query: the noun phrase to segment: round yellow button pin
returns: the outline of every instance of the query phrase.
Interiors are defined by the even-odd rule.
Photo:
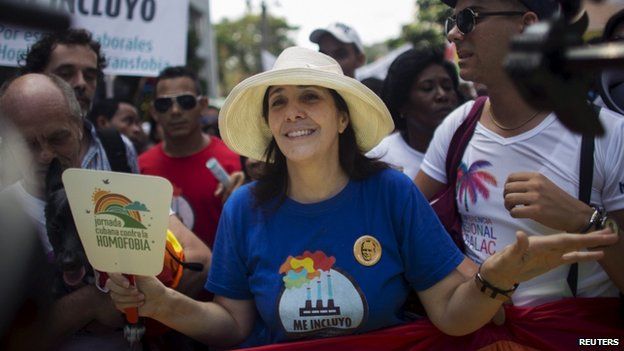
[[[376,264],[380,260],[382,253],[382,247],[377,239],[369,235],[364,235],[356,240],[353,249],[354,255],[357,261],[361,264],[365,266],[371,266]]]

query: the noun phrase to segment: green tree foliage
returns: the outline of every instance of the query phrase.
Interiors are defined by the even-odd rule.
[[[419,9],[418,14],[418,20],[424,22],[431,22],[439,24],[440,26],[444,26],[446,18],[452,14],[452,9],[443,3],[439,0],[416,0],[416,5]]]
[[[261,15],[257,14],[248,14],[238,19],[234,20],[225,19],[214,26],[215,34],[217,43],[219,80],[221,85],[221,92],[225,95],[239,82],[248,77],[259,72],[261,44],[262,44]],[[267,15],[267,27],[268,37],[266,42],[268,51],[276,56],[285,48],[294,45],[294,41],[289,38],[289,33],[299,28],[291,25],[284,19]]]
[[[445,44],[446,40],[444,33],[444,23],[447,17],[452,14],[452,9],[444,4],[439,0],[416,0],[416,5],[417,9],[415,22],[403,26],[401,36],[405,41],[410,42],[416,47],[424,45],[437,46],[441,46]]]

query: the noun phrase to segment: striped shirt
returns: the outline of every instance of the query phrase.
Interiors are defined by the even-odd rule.
[[[105,149],[100,141],[94,126],[90,121],[85,120],[84,123],[85,132],[91,133],[90,143],[89,148],[86,153],[81,162],[81,168],[84,169],[98,170],[111,171],[111,167],[107,157]],[[137,158],[136,152],[131,142],[122,134],[121,136],[126,148],[126,156],[132,173],[139,173]]]

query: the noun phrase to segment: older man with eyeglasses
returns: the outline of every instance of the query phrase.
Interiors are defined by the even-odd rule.
[[[15,124],[16,132],[25,139],[32,162],[18,162],[21,180],[7,187],[7,191],[13,192],[21,205],[28,209],[27,213],[37,228],[46,254],[51,257],[55,256],[48,236],[44,211],[46,204],[44,180],[53,159],[60,159],[63,168],[78,167],[95,170],[138,171],[136,157],[129,143],[120,139],[106,147],[90,122],[83,118],[93,101],[97,76],[105,64],[99,45],[85,29],[71,29],[67,31],[47,34],[32,46],[24,58],[24,63],[21,69],[22,76],[6,83],[0,89],[0,115]],[[51,347],[62,349],[110,349],[120,341],[124,341],[120,330],[97,325],[91,322],[108,323],[117,313],[112,305],[103,303],[101,299],[107,296],[91,284],[72,291],[54,301],[48,331],[52,338]],[[201,290],[210,262],[210,250],[174,216],[169,216],[168,226],[184,249],[185,258],[190,262],[202,263],[205,269],[200,272],[186,272],[177,289],[193,297]],[[9,147],[11,139],[5,139]]]
[[[185,225],[193,230],[210,248],[213,244],[217,226],[224,202],[232,191],[243,183],[244,178],[241,172],[241,165],[239,156],[228,149],[219,138],[202,133],[201,126],[201,111],[208,103],[208,98],[201,95],[201,88],[195,73],[184,67],[169,67],[162,71],[157,79],[153,102],[150,108],[150,113],[163,130],[163,141],[139,156],[139,167],[142,174],[161,176],[169,180],[174,186],[172,209]],[[219,181],[205,165],[210,158],[215,158],[230,176],[229,184],[219,186]]]
[[[558,10],[558,1],[548,0],[441,0],[455,10],[446,23],[447,38],[455,44],[458,53],[460,74],[463,79],[486,85],[490,97],[469,102],[452,112],[437,129],[415,181],[427,198],[432,199],[436,193],[447,187],[447,179],[457,179],[451,187],[456,189],[455,199],[462,222],[461,234],[464,240],[467,255],[478,264],[516,241],[515,231],[521,230],[531,235],[546,235],[560,231],[583,232],[605,225],[608,221],[624,226],[624,192],[618,184],[624,184],[624,118],[603,108],[599,117],[606,131],[604,136],[582,140],[582,136],[566,129],[551,111],[540,111],[525,101],[505,71],[502,64],[508,52],[511,38],[535,23],[553,16]],[[592,315],[600,320],[617,320],[618,294],[624,290],[624,239],[617,244],[605,250],[605,258],[597,262],[564,266],[520,285],[513,297],[513,304],[521,309],[543,308],[565,312],[566,328],[586,322]],[[469,119],[476,120],[474,131],[466,148],[459,153],[461,161],[447,173],[445,164],[451,140],[460,126]],[[582,153],[587,156],[588,163],[580,162]],[[566,299],[570,297],[580,297],[588,299]],[[590,174],[581,180],[581,173]]]

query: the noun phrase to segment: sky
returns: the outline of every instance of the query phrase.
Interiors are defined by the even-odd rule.
[[[286,18],[289,24],[299,26],[299,32],[291,32],[291,37],[297,45],[315,49],[317,46],[309,41],[308,36],[314,29],[326,27],[330,22],[342,22],[351,26],[357,31],[365,46],[399,36],[402,25],[413,21],[415,8],[415,0],[265,0],[268,12],[273,15]],[[211,18],[214,24],[225,18],[236,19],[246,12],[246,0],[210,0]],[[251,0],[253,12],[259,13],[261,0]]]

